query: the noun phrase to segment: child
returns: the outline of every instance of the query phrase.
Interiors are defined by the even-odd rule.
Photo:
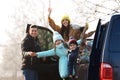
[[[74,72],[76,65],[77,59],[79,48],[77,47],[78,45],[75,39],[70,39],[69,42],[69,46],[70,50],[68,56],[68,76],[70,80],[75,80],[73,79],[77,77],[75,75],[74,77]],[[76,71],[75,72],[76,74]]]
[[[89,52],[90,48],[89,50],[88,45],[85,38],[84,40],[82,40],[79,48],[78,45],[78,44],[75,39],[73,39],[73,38],[69,40],[69,48],[70,50],[68,56],[68,76],[70,80],[87,80],[88,68],[89,63],[89,59],[90,51]],[[74,73],[75,71],[75,75]]]

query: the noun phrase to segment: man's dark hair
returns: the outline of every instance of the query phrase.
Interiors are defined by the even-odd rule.
[[[27,24],[26,33],[29,33],[29,29],[32,28],[37,28],[38,30],[38,26],[37,25]]]

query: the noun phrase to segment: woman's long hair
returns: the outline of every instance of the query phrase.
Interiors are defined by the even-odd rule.
[[[62,23],[62,26],[60,32],[60,33],[64,39],[64,33],[65,35],[66,36],[67,36],[69,40],[69,35],[70,27],[70,23],[67,24],[69,25],[65,27]]]

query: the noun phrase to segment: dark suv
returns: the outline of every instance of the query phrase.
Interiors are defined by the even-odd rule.
[[[101,25],[101,20],[99,20],[95,35],[93,43],[92,51],[90,57],[90,63],[89,67],[88,80],[120,80],[120,61],[119,63],[120,59],[120,14],[116,14],[112,16],[110,21],[107,23],[103,25]]]

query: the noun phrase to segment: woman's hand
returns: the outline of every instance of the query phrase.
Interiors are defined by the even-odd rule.
[[[50,17],[52,10],[52,8],[48,8],[48,12],[49,12],[48,16]]]

